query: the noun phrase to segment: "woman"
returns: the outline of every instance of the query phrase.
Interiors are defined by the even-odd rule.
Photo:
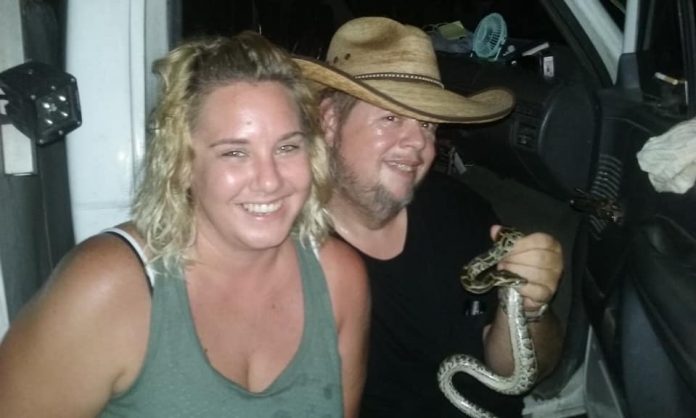
[[[49,282],[13,324],[0,348],[0,416],[7,417],[176,417],[267,417],[356,416],[363,381],[369,302],[364,268],[356,254],[342,243],[327,237],[327,221],[321,205],[328,199],[326,155],[319,133],[312,94],[288,56],[258,35],[247,32],[233,38],[191,42],[175,49],[155,67],[163,80],[163,93],[154,115],[153,136],[142,181],[133,206],[133,221],[83,242],[62,260]]]

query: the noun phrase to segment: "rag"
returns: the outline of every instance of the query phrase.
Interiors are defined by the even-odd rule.
[[[649,179],[657,192],[670,192],[682,194],[694,186],[696,179],[696,118],[692,118],[674,126],[661,135],[650,138],[636,155],[641,169],[648,173]]]

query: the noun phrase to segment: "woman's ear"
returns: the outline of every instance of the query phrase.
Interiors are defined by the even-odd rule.
[[[333,99],[329,98],[324,98],[319,105],[320,121],[325,140],[330,147],[334,147],[336,136],[337,138],[338,120],[337,113],[335,108]]]

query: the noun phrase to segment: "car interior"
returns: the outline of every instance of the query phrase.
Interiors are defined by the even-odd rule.
[[[515,92],[518,104],[510,117],[499,123],[473,128],[457,128],[443,132],[464,168],[455,171],[495,203],[503,220],[535,230],[546,230],[564,242],[567,269],[555,303],[556,311],[566,319],[566,339],[563,360],[553,375],[536,388],[531,397],[550,398],[569,381],[574,370],[586,360],[586,408],[599,416],[689,416],[694,406],[693,367],[688,366],[695,354],[689,314],[690,304],[679,300],[694,291],[694,251],[693,194],[656,193],[635,157],[648,139],[661,134],[683,118],[693,114],[684,101],[675,107],[670,104],[672,93],[650,91],[655,81],[643,67],[648,64],[670,65],[649,70],[675,71],[675,65],[653,59],[666,43],[679,43],[679,22],[674,18],[686,9],[693,13],[693,4],[671,2],[652,15],[655,31],[648,48],[633,56],[621,57],[617,84],[607,84],[604,75],[593,70],[572,47],[575,41],[557,42],[545,37],[550,46],[529,70],[518,63],[482,63],[444,54],[441,61],[444,81],[463,92],[472,92],[493,84],[506,86]],[[550,2],[542,2],[548,18],[558,21],[563,11]],[[616,394],[604,401],[601,386],[591,383],[606,379]],[[553,77],[546,74],[543,60],[550,56],[555,64]],[[584,352],[587,338],[602,360]],[[591,377],[597,360],[602,362],[602,368],[596,371],[603,379]],[[484,177],[473,171],[486,171]]]
[[[497,1],[377,1],[298,1],[286,6],[291,19],[284,25],[277,22],[279,4],[251,3],[255,24],[295,53],[322,58],[331,34],[340,23],[353,16],[384,15],[427,29],[433,37],[445,86],[466,95],[497,84],[513,91],[517,99],[513,113],[501,121],[475,126],[441,126],[438,132],[438,160],[434,167],[461,180],[491,201],[502,221],[528,231],[548,231],[563,243],[566,270],[553,305],[566,327],[562,361],[553,374],[538,385],[527,399],[529,416],[571,416],[575,410],[556,401],[554,414],[533,408],[568,396],[580,374],[584,380],[585,411],[591,416],[689,416],[696,404],[696,342],[691,331],[692,305],[685,300],[694,296],[696,236],[693,189],[683,194],[656,192],[635,157],[646,142],[696,113],[684,84],[667,84],[654,77],[657,71],[683,81],[693,77],[693,1],[640,2],[640,50],[621,55],[615,76],[603,65],[587,34],[564,1]],[[471,39],[482,21],[491,14],[502,16],[508,37],[494,57],[474,52]],[[627,1],[603,1],[607,12],[622,31],[625,25]],[[453,22],[465,28],[466,35],[443,41],[439,28]],[[316,13],[298,15],[310,5]]]
[[[174,2],[172,41],[205,34],[230,34],[245,29],[257,30],[294,53],[322,59],[333,31],[349,18],[372,15],[387,16],[425,29],[433,38],[445,87],[467,95],[492,86],[503,86],[514,92],[517,101],[512,113],[501,121],[471,126],[439,126],[438,155],[434,168],[463,181],[491,202],[501,220],[526,232],[541,231],[551,233],[563,244],[565,269],[553,307],[563,323],[565,333],[562,360],[553,373],[537,385],[526,399],[526,417],[689,417],[696,408],[696,303],[696,187],[682,192],[658,192],[636,157],[647,141],[696,116],[696,14],[693,0],[598,0],[588,3],[557,0],[516,1],[512,0],[395,0],[195,1],[183,0]],[[43,205],[54,211],[45,223],[48,236],[57,237],[42,258],[43,277],[72,244],[69,208],[63,200],[67,190],[61,145],[41,151]],[[60,67],[59,46],[46,46],[47,32],[59,35],[65,19],[65,2],[27,2],[25,41],[34,57]],[[613,71],[572,5],[580,3],[600,7],[622,35],[635,32],[635,49],[627,51],[626,41]],[[39,284],[18,282],[7,286],[9,311],[15,312]],[[492,31],[506,32],[486,54],[475,47],[476,33],[485,29],[484,20]]]

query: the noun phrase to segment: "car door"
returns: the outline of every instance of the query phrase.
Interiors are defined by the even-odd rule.
[[[589,211],[588,263],[583,289],[587,310],[603,360],[617,393],[617,399],[623,413],[633,417],[668,416],[673,417],[690,416],[696,402],[696,341],[689,318],[694,314],[684,296],[696,297],[693,253],[694,249],[696,201],[694,188],[680,192],[658,192],[639,163],[637,155],[649,139],[665,134],[681,122],[695,116],[694,7],[692,0],[663,2],[652,1],[604,2],[619,24],[623,24],[623,50],[619,60],[615,85],[599,92],[602,113],[601,132],[597,146],[596,163],[589,193],[595,200],[595,207],[609,203],[616,209],[616,219]],[[674,165],[696,161],[696,155],[681,159],[676,157],[680,151],[674,149],[675,157],[667,164]],[[591,392],[591,379],[586,385]]]
[[[648,140],[695,116],[693,1],[562,1],[544,0],[515,11],[541,29],[550,21],[560,35],[538,31],[543,38],[526,39],[518,45],[549,46],[514,60],[487,62],[449,54],[440,56],[444,84],[466,94],[491,85],[503,85],[514,91],[518,101],[511,115],[501,122],[482,126],[441,130],[445,158],[440,165],[455,172],[493,202],[503,221],[553,233],[562,241],[566,255],[566,269],[554,306],[567,327],[563,359],[554,374],[540,384],[530,398],[553,403],[556,415],[564,408],[559,401],[575,378],[572,373],[580,369],[584,407],[590,417],[656,416],[660,410],[673,417],[691,410],[692,372],[687,366],[694,360],[687,303],[675,304],[674,294],[692,294],[693,271],[683,265],[694,233],[694,189],[682,194],[657,192],[635,157]],[[665,258],[673,262],[666,267],[659,263],[640,269],[640,263]],[[504,14],[514,28],[515,13]],[[541,6],[544,16],[529,12]],[[454,148],[456,158],[453,164],[449,148]],[[538,416],[548,416],[540,406]],[[653,390],[658,380],[661,390]]]
[[[42,146],[25,136],[10,123],[3,120],[0,137],[2,141],[0,166],[0,338],[23,305],[43,283],[59,260],[74,244],[68,185],[65,143],[60,140]],[[62,54],[58,16],[59,2],[26,2],[12,0],[0,2],[0,73],[9,70],[26,61],[33,60],[49,64],[58,69],[62,68]],[[0,96],[0,120],[5,116],[9,92],[2,92]]]

